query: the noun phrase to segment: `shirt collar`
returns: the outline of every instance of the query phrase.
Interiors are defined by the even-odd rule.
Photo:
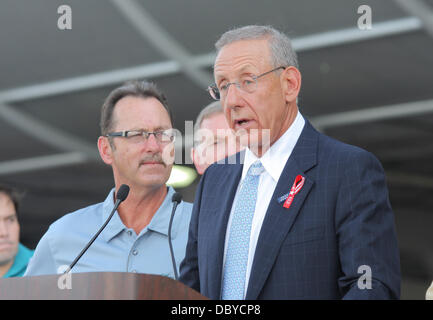
[[[33,250],[30,250],[26,247],[20,243],[19,242],[17,254],[14,259],[14,261],[11,267],[6,273],[3,277],[5,278],[22,276],[24,273],[28,264],[29,260],[32,256],[34,252]]]
[[[148,230],[149,229],[162,234],[168,236],[168,231],[169,223],[173,206],[172,197],[175,192],[175,190],[170,186],[168,190],[167,194],[163,202],[154,215],[148,226]],[[172,232],[172,237],[174,238],[176,234],[176,229],[173,223]]]
[[[275,182],[277,182],[297,142],[305,124],[305,120],[299,111],[298,111],[294,121],[290,127],[286,131],[270,148],[260,159],[247,147],[246,150],[242,175],[242,179],[244,179],[247,173],[249,168],[255,161],[260,160],[266,172],[272,177]]]
[[[172,187],[168,187],[168,191],[166,196],[163,202],[154,215],[152,219],[147,227],[148,229],[168,236],[168,227],[171,214],[172,203],[171,199],[175,191]],[[122,231],[128,229],[121,220],[116,209],[112,218],[101,235],[103,235],[104,239],[108,242]],[[103,209],[101,226],[108,218],[110,213],[114,206],[114,195],[115,189],[113,188],[110,192],[107,197],[103,203]],[[172,234],[173,239],[176,234],[176,229],[173,225]]]
[[[117,209],[113,215],[113,216],[103,232],[102,232],[101,236],[108,242],[124,229],[127,229],[121,220],[118,214]],[[113,187],[109,193],[102,206],[102,216],[101,227],[108,218],[114,206],[114,196],[115,190]]]

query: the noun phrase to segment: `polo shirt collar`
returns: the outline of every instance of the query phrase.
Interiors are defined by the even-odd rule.
[[[147,225],[148,229],[162,234],[168,236],[168,231],[169,223],[173,206],[172,197],[175,191],[172,187],[168,187],[168,191],[166,196],[163,202],[154,215],[148,226]],[[177,229],[175,228],[173,223],[172,230],[172,237],[175,238]]]
[[[117,209],[110,221],[105,228],[100,236],[102,236],[106,242],[108,242],[122,231],[127,228],[126,227],[121,220],[118,214]],[[99,228],[103,225],[108,218],[114,206],[115,201],[114,200],[115,188],[112,188],[102,205],[102,215],[101,224]],[[94,231],[96,233],[99,229]]]
[[[172,209],[172,203],[171,199],[175,191],[172,187],[168,187],[168,192],[163,202],[154,215],[147,227],[142,230],[142,232],[148,229],[168,236],[168,227]],[[107,243],[108,242],[124,230],[128,229],[123,223],[116,209],[112,218],[104,230],[101,235]],[[102,205],[102,216],[101,227],[108,218],[114,206],[114,195],[115,189],[113,188],[108,195]],[[175,238],[177,229],[172,226],[172,237]]]

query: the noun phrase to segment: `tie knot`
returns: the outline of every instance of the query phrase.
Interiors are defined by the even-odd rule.
[[[260,175],[264,170],[264,168],[260,161],[261,160],[257,160],[257,161],[253,163],[250,167],[248,171],[248,175],[254,175],[252,176]]]

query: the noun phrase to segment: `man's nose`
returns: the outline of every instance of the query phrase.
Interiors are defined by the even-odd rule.
[[[232,83],[227,90],[226,96],[223,99],[223,105],[228,108],[232,108],[239,107],[241,104],[242,97],[242,93],[240,89],[237,85],[238,84]]]
[[[146,139],[145,140],[145,148],[147,152],[154,152],[159,151],[160,147],[160,145],[157,140],[154,134],[150,134],[148,138]]]
[[[8,229],[5,222],[2,219],[0,222],[0,238],[3,238],[8,236]]]

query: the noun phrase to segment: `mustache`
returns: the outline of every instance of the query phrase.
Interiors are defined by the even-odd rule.
[[[163,160],[162,155],[158,153],[159,154],[155,154],[144,157],[140,162],[140,165],[144,164],[148,162],[156,162],[164,165],[165,166],[166,166],[165,162]]]

